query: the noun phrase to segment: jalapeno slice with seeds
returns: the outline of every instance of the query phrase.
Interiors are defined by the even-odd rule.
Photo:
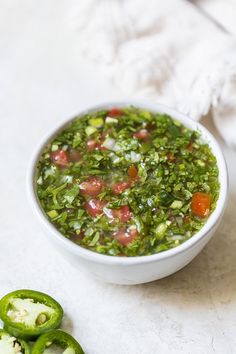
[[[5,331],[0,329],[0,353],[3,354],[30,354],[30,349],[28,345],[25,341],[21,339],[17,339],[9,334]]]
[[[58,328],[61,322],[63,315],[63,310],[59,303],[49,296],[43,293],[31,290],[18,290],[5,295],[0,301],[0,317],[4,324],[4,328],[7,332],[16,337],[27,340],[31,340],[37,337],[43,333],[49,330]]]
[[[72,336],[65,332],[60,330],[52,330],[48,332],[41,335],[35,343],[32,350],[32,354],[45,354],[49,353],[58,352],[59,349],[63,350],[62,354],[84,354],[84,352],[80,345]]]

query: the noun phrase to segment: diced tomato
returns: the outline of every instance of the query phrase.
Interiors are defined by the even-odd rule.
[[[138,169],[134,166],[136,165],[133,165],[129,166],[127,173],[130,178],[132,179],[136,179],[138,176]]]
[[[148,131],[152,131],[156,129],[157,126],[156,123],[152,122],[149,122],[146,126],[146,127]]]
[[[114,218],[118,218],[122,223],[124,223],[131,219],[132,214],[131,213],[128,205],[124,205],[117,209],[112,210],[112,214]]]
[[[208,216],[210,212],[211,200],[210,196],[206,193],[200,192],[195,192],[192,197],[191,208],[192,214],[197,216],[203,218]]]
[[[192,142],[190,142],[187,147],[187,148],[191,153],[193,149],[193,146]]]
[[[190,222],[190,217],[191,216],[188,215],[184,216],[183,221],[184,224],[189,224]]]
[[[62,150],[59,150],[51,152],[51,159],[53,163],[59,166],[64,167],[68,166],[69,162],[68,159],[68,155],[66,151]]]
[[[106,138],[107,137],[112,134],[112,130],[113,129],[109,128],[105,130],[104,130],[101,135],[101,139],[103,139],[103,142]]]
[[[96,140],[88,140],[87,143],[87,147],[89,151],[98,150],[108,150],[102,145],[103,141],[99,142],[96,142]]]
[[[130,187],[130,182],[122,181],[124,182],[119,182],[113,185],[112,188],[113,193],[117,195],[123,193],[124,191],[125,190]]]
[[[167,153],[167,158],[169,162],[173,162],[175,159],[175,157],[173,153],[172,152],[168,152],[170,153]]]
[[[139,140],[143,140],[145,141],[149,140],[150,136],[150,135],[147,129],[142,129],[138,131],[133,134],[133,137],[139,139]]]
[[[107,116],[114,118],[119,117],[121,114],[122,116],[123,111],[121,109],[117,108],[112,108],[107,114]]]
[[[132,229],[131,228],[127,229],[123,229],[119,230],[113,234],[113,237],[120,243],[124,246],[126,246],[128,245],[135,240],[138,236],[138,232],[136,228]]]
[[[95,217],[103,213],[103,208],[105,207],[106,203],[98,199],[91,199],[85,203],[85,208],[87,212],[88,212],[90,216]]]
[[[96,149],[97,145],[97,144],[96,140],[88,140],[87,142],[87,146],[88,150],[92,150],[91,151]]]
[[[70,149],[68,153],[68,157],[70,162],[77,162],[81,160],[81,155],[78,150],[74,149]]]
[[[87,180],[81,183],[80,186],[80,191],[83,196],[89,196],[93,197],[98,195],[101,192],[105,185],[104,181],[101,178],[97,177],[92,177]]]
[[[82,231],[78,234],[76,234],[76,233],[70,236],[70,239],[75,242],[79,242],[80,241],[84,238],[85,234],[84,236],[84,231]]]
[[[97,150],[99,150],[104,151],[108,149],[104,146],[103,147],[103,143],[105,139],[98,144],[97,145]]]
[[[104,212],[109,219],[111,219],[112,224],[113,223],[115,219],[119,219],[119,221],[123,223],[127,222],[131,218],[132,214],[131,213],[128,205],[124,205],[117,209],[112,209],[106,208],[105,207]]]

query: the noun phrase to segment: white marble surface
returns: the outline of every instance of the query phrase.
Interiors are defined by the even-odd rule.
[[[230,197],[224,220],[216,235],[200,255],[187,267],[173,276],[150,284],[137,286],[115,286],[96,282],[77,269],[66,263],[45,239],[38,223],[31,211],[26,197],[25,184],[26,169],[31,153],[39,139],[63,119],[86,106],[104,100],[122,98],[121,93],[116,91],[93,67],[78,57],[79,44],[76,40],[76,32],[72,32],[67,21],[67,7],[73,6],[73,1],[65,0],[43,0],[39,2],[27,0],[0,0],[0,159],[1,163],[0,184],[0,296],[15,289],[22,288],[31,288],[47,292],[58,299],[64,307],[66,314],[62,327],[71,331],[79,339],[87,354],[175,354],[236,353],[236,219],[235,215],[236,203],[236,152],[227,148],[222,144],[229,167],[230,177]],[[204,121],[214,131],[209,118]]]

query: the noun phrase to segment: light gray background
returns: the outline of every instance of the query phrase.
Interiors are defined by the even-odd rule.
[[[91,104],[112,99],[124,98],[121,93],[116,91],[92,65],[79,58],[79,45],[75,32],[70,25],[71,10],[75,2],[67,0],[54,0],[26,1],[0,0],[0,170],[0,296],[15,289],[22,288],[30,288],[47,292],[56,298],[63,306],[66,313],[63,328],[72,332],[82,344],[87,354],[138,354],[189,353],[193,354],[210,353],[236,353],[236,203],[236,152],[227,147],[221,142],[228,163],[230,175],[230,197],[224,220],[216,235],[200,255],[186,268],[174,275],[163,280],[146,285],[134,286],[112,286],[95,281],[79,270],[74,268],[61,258],[43,236],[43,232],[31,211],[26,196],[26,172],[30,157],[37,143],[45,134],[66,117]],[[209,116],[204,122],[215,133]]]

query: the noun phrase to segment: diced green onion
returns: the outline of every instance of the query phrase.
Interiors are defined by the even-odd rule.
[[[40,176],[37,180],[37,184],[42,185],[43,181],[42,176]]]
[[[120,145],[117,143],[116,142],[113,148],[113,151],[117,152],[122,150]]]
[[[158,152],[155,152],[153,157],[154,157],[155,162],[158,163],[159,161],[159,156]]]
[[[167,222],[164,222],[158,225],[155,231],[155,233],[158,238],[158,239],[162,239],[164,236],[167,229],[170,224],[170,221],[165,221]]]
[[[139,153],[137,153],[133,151],[131,151],[130,154],[130,158],[132,162],[139,162],[141,159],[141,154]]]
[[[184,240],[184,236],[182,235],[173,235],[171,238],[171,239],[176,241],[177,240]]]
[[[98,241],[100,236],[98,231],[97,233],[96,231],[95,235],[89,245],[90,246],[95,246],[97,242]]]
[[[92,127],[99,128],[103,126],[104,124],[104,122],[102,118],[91,118],[90,120],[89,118],[89,123]]]
[[[183,202],[178,200],[174,200],[170,206],[170,208],[174,209],[178,209],[182,208],[183,204]]]
[[[112,153],[109,155],[111,159],[114,164],[119,163],[121,160],[122,159],[113,153]]]
[[[58,145],[54,144],[53,144],[51,148],[51,152],[52,150],[53,152],[58,150]]]
[[[47,211],[47,215],[52,219],[56,218],[58,215],[57,211],[56,210],[52,210],[48,212]]]
[[[149,120],[150,118],[151,120],[151,116],[152,117],[150,112],[144,110],[140,111],[140,112],[142,116],[143,117]]]
[[[110,116],[106,117],[105,123],[108,124],[117,124],[118,122],[119,121],[115,118],[109,117]]]
[[[44,175],[44,179],[46,179],[50,176],[53,176],[54,175],[56,171],[56,167],[52,165],[50,167],[46,169]]]
[[[113,148],[116,142],[113,138],[107,137],[103,143],[103,146],[109,150],[113,150]]]
[[[95,133],[96,131],[97,133],[97,129],[96,128],[91,126],[87,126],[85,129],[85,131],[87,135],[88,136],[89,136]]]
[[[201,160],[197,160],[197,164],[201,167],[204,167],[205,166],[205,162]]]
[[[173,120],[174,124],[179,127],[181,126],[181,123],[177,120]]]

